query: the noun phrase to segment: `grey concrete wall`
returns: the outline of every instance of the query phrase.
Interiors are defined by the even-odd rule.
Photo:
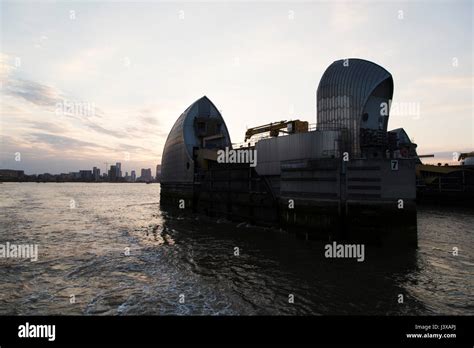
[[[257,156],[257,165],[256,170],[259,175],[280,175],[280,162],[289,160],[319,158],[328,158],[332,155],[338,156],[338,147],[339,131],[314,131],[312,132],[302,133],[266,139],[260,141],[256,144]]]

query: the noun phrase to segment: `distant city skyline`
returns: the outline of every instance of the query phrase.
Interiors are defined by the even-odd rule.
[[[123,174],[121,170],[121,163],[118,162],[107,167],[104,172],[101,173],[101,169],[95,166],[91,169],[82,168],[78,170],[58,173],[54,173],[50,171],[42,173],[27,173],[23,170],[16,169],[8,169],[0,168],[0,181],[4,180],[9,181],[51,181],[66,182],[70,181],[101,182],[148,182],[159,181],[161,178],[161,164],[156,164],[156,170],[154,176],[151,168],[140,168],[141,175],[137,178],[135,169],[131,171],[129,176],[128,171]]]
[[[15,165],[8,167],[0,167],[0,169],[22,170],[28,175],[36,175],[48,173],[53,175],[57,174],[66,173],[75,173],[81,170],[93,170],[96,166],[100,171],[100,175],[102,175],[110,170],[111,165],[114,165],[116,162],[109,161],[106,169],[105,164],[99,165],[100,164],[95,165],[93,164],[90,168],[86,166],[81,166],[77,164],[73,164],[66,170],[61,170],[57,171],[53,170],[48,170],[36,172],[32,171],[25,170],[22,166],[23,163],[20,161]],[[132,172],[139,172],[143,169],[149,169],[152,171],[152,175],[156,177],[156,164],[146,165],[141,166],[122,166],[122,176],[126,176],[123,173],[128,172],[130,176]],[[53,166],[57,167],[61,168],[61,166]]]
[[[27,174],[71,172],[96,166],[104,173],[105,163],[122,162],[122,172],[154,167],[159,163],[167,135],[179,115],[192,103],[204,95],[208,96],[222,113],[233,142],[242,142],[246,128],[279,120],[300,119],[313,124],[316,120],[316,88],[326,68],[335,60],[346,58],[363,58],[384,66],[394,77],[394,95],[388,129],[404,128],[418,146],[418,154],[436,153],[436,157],[425,162],[454,162],[453,153],[474,150],[472,46],[472,1],[446,2],[375,2],[371,1],[278,3],[252,2],[201,2],[197,3],[145,2],[25,2],[1,1],[0,6],[1,23],[0,50],[1,107],[0,112],[0,168],[22,170]]]

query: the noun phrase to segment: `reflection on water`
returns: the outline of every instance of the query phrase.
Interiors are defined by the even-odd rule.
[[[418,216],[419,232],[419,249],[410,251],[383,249],[367,246],[365,262],[358,262],[353,259],[328,259],[324,257],[324,243],[300,240],[284,232],[198,216],[172,216],[159,210],[159,185],[128,184],[28,183],[5,183],[0,186],[0,243],[39,244],[38,261],[0,258],[0,314],[60,314],[243,315],[262,314],[283,315],[374,314],[472,314],[474,308],[473,289],[474,213],[457,209],[420,208]],[[453,247],[459,248],[459,256],[452,256]],[[398,303],[399,294],[404,294],[404,304]],[[294,296],[294,303],[288,303],[290,293]],[[240,255],[234,256],[237,246]]]

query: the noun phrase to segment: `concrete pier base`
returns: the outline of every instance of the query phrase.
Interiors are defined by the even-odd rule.
[[[350,166],[341,168],[341,162],[335,159],[331,160],[303,162],[282,171],[281,184],[257,174],[254,169],[244,164],[211,164],[207,170],[196,175],[196,181],[192,184],[162,184],[161,195],[161,206],[178,209],[180,213],[186,212],[199,213],[214,217],[224,217],[231,221],[246,222],[258,225],[281,227],[306,239],[316,239],[330,241],[342,241],[390,246],[402,246],[417,247],[417,224],[415,194],[407,191],[412,179],[412,163],[408,161],[399,163],[399,170],[395,172],[390,170],[390,160],[352,161]],[[275,187],[280,187],[279,192],[275,193]]]

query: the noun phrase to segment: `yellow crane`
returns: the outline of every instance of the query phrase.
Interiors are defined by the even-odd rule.
[[[279,135],[280,132],[290,134],[308,132],[308,122],[304,121],[296,120],[285,121],[282,121],[271,123],[247,129],[245,136],[245,141],[249,140],[254,135],[263,133],[268,132],[271,137],[275,137]],[[286,130],[282,129],[286,128]]]

